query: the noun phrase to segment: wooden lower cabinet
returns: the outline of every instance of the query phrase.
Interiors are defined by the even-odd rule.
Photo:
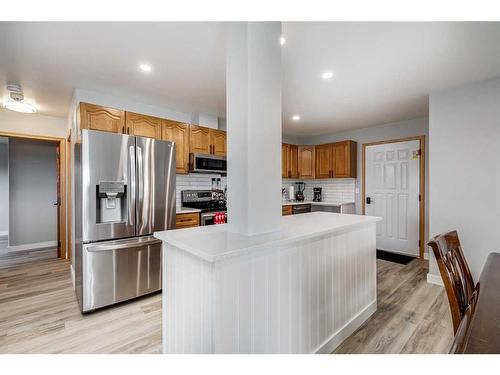
[[[285,205],[287,206],[282,206],[282,216],[292,215],[293,213],[293,206],[291,205]]]
[[[198,213],[178,213],[180,214],[176,214],[176,229],[179,229],[192,227],[196,227],[200,225],[200,214]]]
[[[126,112],[126,133],[132,135],[151,138],[159,140],[163,139],[162,138],[162,130],[161,126],[162,119],[154,117],[130,112]]]
[[[79,111],[80,129],[86,129],[118,133],[125,133],[125,112],[121,110],[101,106],[87,103],[80,103]]]
[[[315,178],[315,146],[298,146],[298,178],[313,179]]]
[[[170,120],[162,120],[162,139],[168,141],[175,142],[176,152],[176,173],[181,174],[185,174],[189,173],[189,124],[182,123]]]

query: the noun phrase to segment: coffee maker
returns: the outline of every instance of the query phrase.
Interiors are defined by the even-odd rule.
[[[316,202],[321,202],[322,198],[322,188],[320,187],[314,187],[313,190],[313,201]]]

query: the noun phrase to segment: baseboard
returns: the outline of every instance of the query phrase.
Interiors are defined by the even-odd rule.
[[[8,236],[8,233],[10,232],[6,231],[0,231],[0,237],[4,237]]]
[[[40,249],[57,247],[57,241],[46,241],[48,242],[44,242],[27,244],[13,246],[9,246],[6,248],[6,252],[24,251],[29,250]]]
[[[71,263],[70,270],[71,279],[74,291],[76,289],[75,282],[75,273],[73,263],[72,265]]]
[[[337,332],[333,333],[330,337],[317,347],[312,353],[321,354],[328,354],[333,352],[342,342],[356,331],[372,314],[376,312],[377,308],[377,302],[378,301],[374,300],[366,307],[341,328]]]
[[[440,275],[437,275],[429,273],[427,275],[427,282],[433,284],[437,285],[444,286],[442,279]]]

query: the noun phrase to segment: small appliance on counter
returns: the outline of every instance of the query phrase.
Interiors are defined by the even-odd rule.
[[[322,188],[320,187],[314,187],[313,190],[313,201],[316,202],[321,202],[322,200]]]
[[[304,197],[305,183],[303,182],[296,182],[297,190],[295,197],[296,201],[304,201]]]
[[[201,209],[201,226],[206,225],[221,224],[227,222],[226,195],[223,191],[199,190],[185,190],[181,192],[181,202],[183,207]]]

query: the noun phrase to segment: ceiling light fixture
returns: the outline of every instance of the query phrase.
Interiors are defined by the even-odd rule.
[[[151,72],[152,68],[151,65],[144,63],[143,63],[139,65],[139,69],[145,72]]]
[[[12,110],[17,112],[28,113],[35,113],[37,110],[35,106],[31,103],[24,101],[24,95],[22,91],[21,86],[17,84],[8,84],[6,89],[10,92],[9,99],[5,100],[3,104],[6,109]]]
[[[333,72],[329,71],[327,71],[323,73],[322,76],[323,79],[331,79],[333,76]]]
[[[279,40],[280,45],[283,46],[285,44],[286,40],[284,36],[281,36]]]
[[[294,115],[293,117],[292,115],[292,120],[295,121],[299,121],[300,120],[300,116],[298,115]]]

